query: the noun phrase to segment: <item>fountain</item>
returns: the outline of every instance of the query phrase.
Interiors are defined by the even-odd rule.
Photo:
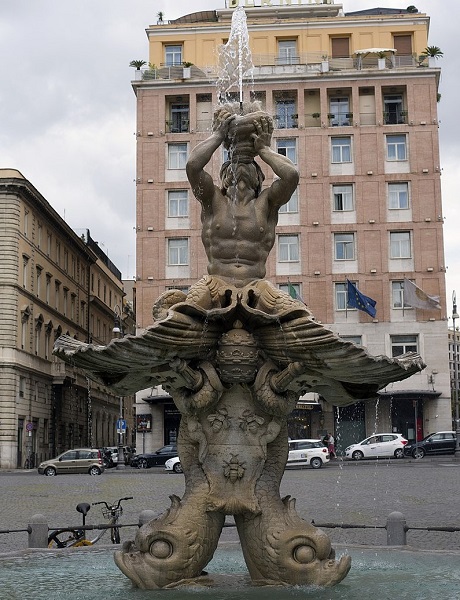
[[[267,258],[274,244],[278,209],[289,200],[300,178],[292,162],[270,148],[273,125],[271,117],[256,104],[244,103],[240,94],[240,102],[222,104],[215,110],[212,134],[190,152],[186,172],[193,192],[202,207],[202,240],[208,259],[208,273],[186,293],[174,289],[162,294],[153,307],[154,323],[141,334],[112,341],[108,346],[89,345],[64,336],[56,342],[54,354],[85,370],[89,376],[113,389],[117,394],[127,395],[144,388],[160,385],[169,392],[182,415],[178,443],[179,453],[185,476],[185,493],[182,499],[172,495],[170,509],[141,528],[134,539],[114,554],[116,565],[141,589],[169,588],[210,581],[202,572],[213,556],[227,515],[234,516],[245,562],[252,582],[259,585],[312,585],[330,587],[341,581],[350,570],[351,558],[346,554],[337,561],[328,535],[297,515],[294,498],[280,498],[279,489],[287,458],[287,419],[300,395],[314,391],[337,407],[376,397],[377,391],[388,383],[409,377],[424,367],[419,355],[412,353],[395,358],[369,356],[366,350],[346,342],[315,321],[307,307],[265,280]],[[221,185],[216,186],[205,168],[221,144],[228,148],[230,158],[221,168]],[[270,186],[263,189],[263,175],[256,156],[278,176]],[[240,51],[237,70],[239,87],[244,69]],[[238,20],[238,48],[242,51],[241,20]]]

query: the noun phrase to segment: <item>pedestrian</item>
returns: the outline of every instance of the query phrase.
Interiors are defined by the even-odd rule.
[[[327,433],[326,434],[323,438],[323,443],[328,449],[330,456],[330,458],[335,458],[335,442],[334,438],[331,434]]]

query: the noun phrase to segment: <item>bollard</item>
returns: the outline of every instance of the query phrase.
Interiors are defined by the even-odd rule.
[[[157,515],[158,514],[151,510],[144,510],[139,514],[139,518],[138,523],[140,528],[141,527],[145,524],[156,518]]]
[[[36,514],[32,516],[32,517],[28,527],[29,528],[28,543],[28,548],[47,548],[48,544],[48,525],[45,516],[40,514]]]
[[[404,515],[401,513],[396,511],[389,514],[386,525],[387,533],[387,546],[399,546],[406,545],[406,521]]]

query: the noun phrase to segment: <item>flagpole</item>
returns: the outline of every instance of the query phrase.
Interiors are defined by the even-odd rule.
[[[404,273],[403,279],[403,283],[402,304],[402,314],[404,319],[405,313],[405,309],[404,307],[405,303],[404,294],[405,286],[405,282],[404,284],[406,277]]]
[[[346,292],[346,298],[345,309],[346,319],[347,321],[347,317],[348,299],[348,280],[347,276],[345,280]]]

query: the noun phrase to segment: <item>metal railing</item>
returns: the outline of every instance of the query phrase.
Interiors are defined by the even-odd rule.
[[[392,512],[384,524],[376,525],[341,523],[319,523],[312,520],[311,523],[315,526],[322,529],[387,530],[387,546],[402,546],[407,545],[406,533],[410,531],[443,532],[448,533],[460,532],[460,526],[453,525],[431,526],[407,525],[404,515],[398,512]],[[49,532],[63,530],[83,530],[87,531],[127,527],[137,528],[157,516],[153,511],[144,511],[140,513],[138,524],[107,524],[70,526],[64,527],[49,527],[43,515],[34,515],[34,521],[24,528],[0,530],[0,534],[27,533],[29,542],[28,548],[40,548],[47,547]],[[224,527],[235,527],[234,522],[226,522]]]
[[[337,58],[322,55],[318,53],[302,53],[294,57],[281,57],[277,55],[252,55],[253,64],[252,77],[256,79],[268,76],[285,74],[306,75],[315,75],[324,71],[323,63],[327,63],[328,71],[365,70],[377,70],[379,67],[378,56],[353,56]],[[173,80],[184,79],[184,65],[162,65],[158,67],[141,69],[135,72],[135,79],[150,80]],[[414,55],[395,56],[385,58],[385,69],[429,68],[426,57],[418,57]],[[190,79],[214,79],[219,76],[219,67],[215,65],[192,65],[190,75]]]

